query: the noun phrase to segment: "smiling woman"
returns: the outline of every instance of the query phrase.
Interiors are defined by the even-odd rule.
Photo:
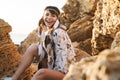
[[[18,80],[23,73],[32,63],[35,58],[37,58],[39,63],[43,62],[42,63],[44,62],[44,64],[41,64],[38,71],[34,74],[31,80],[62,80],[64,78],[65,74],[67,74],[69,67],[70,64],[75,61],[75,54],[73,46],[69,36],[68,35],[66,31],[66,26],[60,23],[59,19],[60,14],[60,10],[55,6],[46,6],[46,8],[44,10],[43,15],[40,19],[38,25],[38,29],[39,36],[41,40],[36,43],[32,43],[26,50],[19,66],[11,78],[13,80]],[[48,60],[43,60],[46,59]],[[54,76],[55,75],[57,76]]]
[[[43,13],[43,8],[44,10],[45,6],[50,5],[57,6],[60,10],[62,7],[66,2],[66,0],[3,0],[1,1],[0,2],[0,18],[4,19],[7,22],[12,26],[12,30],[11,34],[12,38],[15,43],[15,44],[19,44],[24,37],[21,37],[21,39],[19,35],[16,37],[17,34],[22,34],[22,35],[25,34],[25,36],[31,32],[31,31],[37,27],[38,27],[38,21],[41,17]],[[18,39],[18,38],[19,37],[19,39],[20,40],[15,40]]]

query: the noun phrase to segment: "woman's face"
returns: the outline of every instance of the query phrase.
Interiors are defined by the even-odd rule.
[[[44,22],[47,27],[52,28],[58,18],[55,14],[50,13],[50,11],[49,10],[45,10],[44,13],[43,18]]]

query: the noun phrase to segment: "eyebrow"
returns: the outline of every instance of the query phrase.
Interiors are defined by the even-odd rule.
[[[51,13],[49,14],[57,16],[54,12],[54,14],[50,12],[46,12],[45,15]]]

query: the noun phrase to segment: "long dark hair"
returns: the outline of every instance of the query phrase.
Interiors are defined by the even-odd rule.
[[[48,6],[43,10],[46,11],[44,10],[49,10],[51,12],[49,13],[55,14],[59,19],[60,11],[56,6]],[[43,19],[43,15],[42,17],[39,21],[38,24],[39,28],[38,26],[39,32],[40,34],[42,30],[42,29],[46,29],[45,24]]]

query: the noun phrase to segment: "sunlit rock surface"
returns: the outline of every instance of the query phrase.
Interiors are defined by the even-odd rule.
[[[110,50],[105,50],[100,53],[99,55],[85,58],[84,57],[81,61],[71,65],[69,69],[69,72],[68,73],[63,80],[119,80],[120,78],[120,53],[120,47],[112,50],[108,49]]]
[[[120,47],[120,31],[118,32],[117,33],[111,45],[111,49],[113,49],[117,47]]]
[[[95,12],[96,5],[95,5],[97,1],[95,0],[67,0],[66,4],[64,5],[62,9],[63,9],[64,12],[61,17],[61,22],[67,26],[69,29],[69,27],[71,24],[72,23],[77,20],[86,16],[86,15],[89,16],[87,15],[93,16],[94,14],[94,10]]]
[[[0,80],[3,78],[7,77],[11,77],[13,75],[17,68],[20,62],[21,58],[21,56],[18,51],[18,47],[16,46],[15,45],[12,41],[9,34],[12,30],[12,28],[8,23],[1,19],[0,20]],[[30,80],[32,76],[35,71],[35,66],[33,65],[25,71],[21,76],[22,79],[25,80]]]
[[[68,33],[73,43],[74,42],[78,42],[79,44],[79,46],[77,48],[81,49],[85,51],[90,54],[91,54],[92,50],[91,52],[91,39],[92,35],[93,23],[92,24],[93,19],[91,18],[94,16],[87,16],[87,15],[84,17],[79,19],[72,23],[69,29],[68,28]]]
[[[120,1],[118,0],[99,0],[99,2],[97,4],[97,10],[95,12],[95,18],[93,23],[94,25],[94,27],[92,35],[92,54],[95,55],[96,55],[101,51],[105,49],[107,49],[111,47],[111,44],[116,34],[116,33],[120,31]]]
[[[77,63],[79,61],[83,58],[90,57],[92,55],[90,55],[86,52],[77,48],[73,49],[75,50],[76,56],[75,57]]]

